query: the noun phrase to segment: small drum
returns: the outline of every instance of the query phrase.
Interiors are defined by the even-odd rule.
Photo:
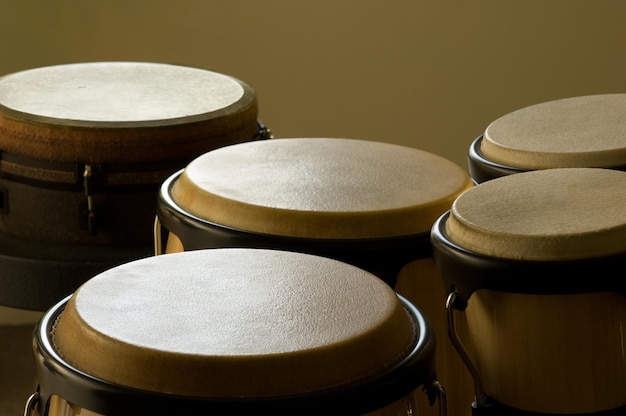
[[[281,138],[231,145],[205,153],[165,181],[161,189],[157,208],[156,253],[223,247],[250,247],[292,250],[329,257],[360,267],[376,275],[420,307],[432,322],[436,333],[446,330],[444,288],[432,262],[429,233],[434,221],[450,207],[455,197],[472,185],[468,174],[454,163],[435,155],[408,147],[378,142],[343,138]],[[445,335],[438,345],[437,362],[438,376],[445,387],[450,382],[456,395],[448,398],[448,410],[458,416],[457,409],[466,409],[472,398],[472,379]],[[421,415],[434,411],[425,401]],[[160,243],[166,236],[167,244]]]
[[[43,311],[72,292],[87,278],[114,265],[151,254],[156,195],[163,180],[200,154],[217,147],[256,139],[260,134],[255,93],[248,85],[231,77],[202,69],[163,64],[131,62],[93,62],[43,67],[10,74],[0,78],[0,275],[0,305]]]
[[[553,168],[582,167],[596,167],[626,170],[626,94],[601,94],[568,98],[542,103],[517,110],[494,121],[487,127],[484,133],[471,144],[468,157],[469,171],[476,184],[498,177],[530,170]]]
[[[626,415],[626,359],[624,355],[626,310],[626,284],[623,278],[626,267],[626,172],[597,168],[560,168],[533,171],[497,178],[473,187],[458,197],[449,213],[444,214],[433,227],[434,258],[449,293],[448,307],[452,337],[476,379],[476,401],[473,406],[485,415],[558,414]],[[456,335],[453,308],[465,312],[474,355],[464,349],[463,337]]]
[[[38,388],[25,408],[48,416],[141,414],[160,415],[186,414],[359,415],[408,415],[414,410],[414,397],[421,387],[439,394],[444,405],[445,395],[434,374],[434,335],[421,311],[375,276],[359,268],[323,257],[282,250],[232,249],[201,250],[150,257],[121,265],[95,276],[45,314],[34,336]]]

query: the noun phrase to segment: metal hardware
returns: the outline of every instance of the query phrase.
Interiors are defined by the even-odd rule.
[[[430,399],[432,405],[435,395],[438,399],[439,405],[439,416],[447,416],[447,396],[445,390],[441,384],[438,380],[434,380],[429,387],[424,387]]]
[[[256,137],[257,140],[273,139],[274,137],[270,129],[263,124],[262,122],[258,121],[257,120],[258,129]]]
[[[482,383],[478,371],[475,366],[457,334],[454,313],[454,302],[456,299],[456,292],[452,292],[448,295],[446,303],[448,330],[448,335],[453,345],[459,354],[462,360],[470,372],[474,382],[475,395],[475,399],[477,406],[485,406],[486,402],[486,396],[482,389]]]
[[[155,215],[154,228],[155,256],[157,256],[163,254],[162,247],[162,233],[161,235],[162,229],[161,224],[159,219],[157,215],[156,217]]]
[[[87,207],[85,212],[87,228],[89,232],[89,235],[94,236],[96,235],[96,220],[93,200],[94,188],[94,177],[91,165],[86,165],[83,174],[83,184],[84,190],[87,200]]]
[[[31,416],[33,415],[39,400],[39,394],[40,393],[36,392],[32,394],[31,394],[27,400],[27,401],[24,408],[24,416]]]

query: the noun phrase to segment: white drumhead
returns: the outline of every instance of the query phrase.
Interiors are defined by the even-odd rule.
[[[0,104],[17,111],[33,115],[59,119],[110,122],[130,122],[174,119],[208,113],[225,108],[241,99],[244,94],[243,86],[231,77],[202,69],[166,64],[135,62],[95,62],[52,66],[33,69],[10,74],[0,78]]]
[[[320,238],[368,238],[391,237],[428,232],[436,218],[448,209],[455,197],[471,185],[469,175],[457,165],[439,156],[409,147],[372,141],[334,138],[284,138],[227,146],[204,154],[190,163],[173,186],[172,199],[187,212],[208,221],[243,230],[275,235]]]
[[[453,205],[446,223],[446,230],[451,240],[462,247],[486,255],[505,258],[531,260],[560,260],[589,258],[626,252],[626,172],[595,168],[563,168],[531,171],[490,180],[470,189],[457,198]]]
[[[301,393],[351,383],[385,371],[408,353],[419,332],[393,290],[375,276],[353,266],[323,257],[273,250],[243,249],[210,249],[162,255],[125,264],[99,274],[81,286],[72,297],[58,320],[53,336],[57,351],[68,362],[88,374],[120,385],[155,391],[204,397],[259,397]]]
[[[567,167],[610,167],[626,166],[626,94],[601,94],[561,99],[533,105],[510,113],[492,122],[485,130],[480,150],[488,160],[507,166],[524,169],[537,169]]]

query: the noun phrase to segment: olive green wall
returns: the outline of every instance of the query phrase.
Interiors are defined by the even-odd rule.
[[[326,136],[370,139],[402,144],[437,153],[464,166],[468,144],[495,118],[527,105],[569,96],[626,91],[626,2],[622,0],[411,0],[331,0],[305,1],[269,0],[204,0],[0,0],[0,74],[47,65],[84,61],[117,60],[157,61],[203,67],[235,76],[249,83],[258,93],[261,119],[280,137]]]

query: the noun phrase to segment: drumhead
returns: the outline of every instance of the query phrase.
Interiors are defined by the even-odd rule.
[[[220,140],[220,145],[236,143],[252,139],[256,132],[257,105],[254,91],[245,83],[232,77],[204,69],[159,63],[137,62],[87,62],[36,68],[6,75],[0,78],[0,129],[4,132],[0,139],[0,147],[7,153],[47,161],[95,163],[140,161],[159,162],[186,158],[191,152],[194,156],[215,147],[210,144],[212,140]]]
[[[364,140],[336,138],[284,138],[229,146],[203,154],[189,164],[172,187],[171,200],[185,211],[203,220],[240,230],[270,235],[313,238],[344,239],[396,237],[427,232],[436,218],[448,209],[455,197],[472,185],[468,174],[456,164],[436,155],[404,146]]]
[[[210,249],[163,255],[127,263],[100,274],[83,284],[72,296],[56,321],[51,337],[56,354],[78,371],[111,384],[139,390],[200,398],[266,398],[303,394],[360,382],[384,373],[407,357],[416,344],[424,345],[428,333],[417,326],[393,290],[376,277],[353,266],[323,257],[273,250],[245,249]]]
[[[529,106],[507,114],[492,122],[486,129],[481,141],[479,150],[483,157],[489,162],[519,169],[536,169],[578,167],[597,167],[610,168],[626,166],[626,94],[600,94],[560,99]]]
[[[445,233],[454,244],[472,252],[493,257],[521,260],[563,260],[584,259],[614,255],[626,252],[626,212],[624,203],[626,199],[626,172],[595,168],[561,168],[526,172],[494,179],[469,189],[455,200],[445,225]]]

